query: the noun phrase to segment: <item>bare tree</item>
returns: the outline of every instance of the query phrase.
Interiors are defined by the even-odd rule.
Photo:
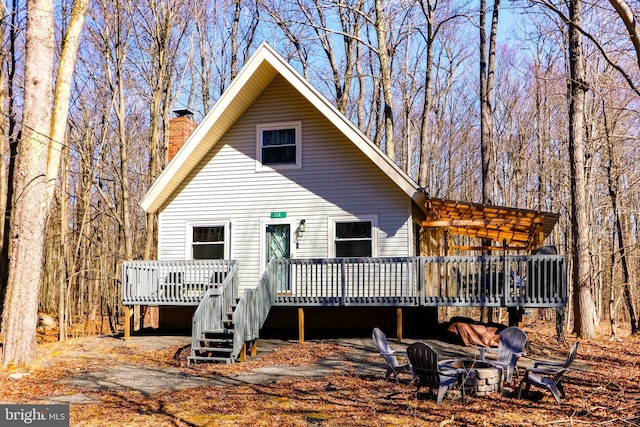
[[[15,171],[15,162],[17,157],[18,139],[17,121],[18,111],[16,94],[22,83],[18,81],[18,57],[21,53],[18,47],[18,41],[21,28],[19,24],[21,20],[18,0],[13,0],[9,13],[9,21],[2,20],[3,33],[7,33],[7,39],[2,38],[2,42],[7,44],[2,46],[3,56],[3,63],[0,69],[4,77],[6,71],[5,85],[6,83],[6,103],[0,103],[0,109],[4,126],[1,135],[3,139],[1,143],[4,151],[4,145],[7,145],[6,151],[7,163],[1,167],[6,168],[4,185],[1,197],[4,201],[0,205],[0,226],[2,239],[0,243],[0,314],[2,310],[8,278],[9,264],[9,231],[14,189],[15,184],[13,178]]]
[[[437,1],[426,0],[421,0],[419,3],[425,18],[426,24],[426,31],[422,33],[426,43],[425,66],[424,92],[423,109],[420,131],[420,139],[418,177],[418,183],[423,187],[427,185],[427,172],[429,165],[427,164],[428,148],[428,139],[430,130],[429,123],[429,116],[431,113],[433,101],[432,90],[432,80],[434,53],[434,45],[438,27],[435,23],[435,16]]]
[[[5,222],[4,218],[7,207],[8,193],[8,167],[10,155],[8,132],[9,116],[5,110],[5,106],[8,94],[8,86],[6,69],[8,57],[7,50],[4,45],[6,38],[6,34],[9,27],[6,23],[6,19],[0,19],[0,55],[0,254],[4,253],[5,237]],[[0,273],[0,314],[2,311],[2,300],[4,296],[5,280],[2,273]],[[4,264],[0,258],[0,267]],[[7,268],[0,268],[3,271]]]
[[[480,40],[479,46],[480,52],[480,73],[479,82],[480,86],[481,128],[480,142],[481,150],[482,176],[482,197],[483,203],[494,203],[496,181],[495,168],[495,152],[493,136],[493,110],[496,42],[500,0],[494,0],[489,40],[486,36],[486,21],[487,7],[486,0],[480,0],[479,24]]]
[[[571,191],[572,211],[571,218],[572,240],[574,259],[573,268],[574,302],[574,331],[580,338],[591,338],[595,333],[596,314],[592,294],[592,287],[590,269],[589,241],[590,235],[590,223],[588,217],[587,192],[587,181],[585,173],[585,98],[588,87],[584,65],[582,34],[577,27],[582,25],[582,0],[570,0],[569,5],[569,30],[568,51],[570,72],[568,85],[569,109],[569,153],[571,177]]]
[[[353,79],[353,75],[356,58],[355,46],[358,41],[359,33],[363,20],[363,14],[364,0],[359,0],[348,2],[336,2],[331,8],[324,5],[318,0],[314,0],[310,5],[302,0],[297,0],[297,4],[305,20],[304,24],[311,28],[319,42],[331,70],[331,79],[336,98],[336,104],[339,111],[346,113],[349,101],[349,97]],[[338,54],[331,37],[338,34],[342,43]],[[334,21],[340,21],[340,27],[336,29],[330,28]],[[332,11],[335,16],[331,16]]]
[[[603,110],[604,128],[606,141],[608,161],[606,165],[606,172],[607,184],[614,220],[614,227],[613,234],[617,239],[618,250],[620,261],[622,268],[622,287],[631,326],[631,333],[636,334],[639,328],[637,315],[631,289],[631,276],[627,252],[626,233],[622,224],[621,209],[618,199],[620,191],[620,168],[619,161],[610,131],[605,108],[603,103]],[[610,312],[611,317],[614,317],[615,312]],[[614,294],[612,285],[611,295]],[[612,250],[612,255],[616,252]]]
[[[186,19],[187,13],[186,3],[181,0],[162,1],[154,0],[148,0],[145,4],[138,4],[138,9],[132,19],[137,20],[139,24],[139,31],[135,33],[138,38],[138,45],[141,52],[146,52],[150,60],[149,64],[140,64],[140,71],[147,83],[149,90],[150,139],[149,144],[149,187],[162,170],[166,161],[166,152],[168,141],[165,128],[169,118],[173,96],[172,78],[178,62],[180,43],[187,30]],[[144,258],[149,260],[153,254],[155,238],[155,215],[148,213],[146,228]]]
[[[625,0],[609,0],[609,1],[616,11],[625,25],[629,34],[630,39],[636,53],[637,63],[640,68],[640,28],[631,8]]]
[[[385,148],[385,152],[389,158],[395,159],[394,126],[394,109],[393,94],[391,88],[391,66],[389,50],[390,46],[390,42],[388,39],[388,32],[387,13],[383,5],[382,0],[375,0],[375,25],[377,40],[377,53],[380,64],[380,79],[384,102],[383,118],[384,122]]]
[[[486,204],[495,204],[496,186],[496,156],[494,144],[493,111],[495,63],[497,30],[500,0],[494,0],[490,34],[488,41],[486,35],[486,24],[487,4],[486,0],[480,0],[479,27],[479,52],[480,56],[479,81],[480,89],[479,93],[480,103],[480,137],[482,184],[482,202]],[[492,321],[492,308],[482,308],[480,321],[485,322]]]
[[[71,80],[80,43],[80,37],[84,23],[89,0],[75,0],[68,26],[65,33],[55,85],[54,101],[51,122],[51,141],[49,145],[47,167],[45,180],[47,187],[47,199],[51,199],[56,186],[64,138],[66,132],[70,98],[71,94]]]
[[[436,50],[437,38],[442,31],[444,25],[463,15],[456,12],[452,12],[437,20],[437,15],[438,9],[450,5],[451,2],[442,3],[435,0],[419,0],[418,3],[425,20],[424,24],[425,30],[419,30],[425,42],[424,69],[424,78],[422,114],[420,122],[420,134],[418,168],[418,183],[425,188],[428,184],[428,175],[430,168],[434,166],[428,161],[429,157],[429,142],[430,136],[433,132],[430,126],[430,115],[433,114],[434,102],[434,83],[433,79],[434,67],[434,57]],[[447,48],[443,48],[445,54],[440,53],[440,57],[446,57]],[[443,111],[438,110],[441,118]]]
[[[31,363],[35,356],[35,335],[36,331],[39,289],[43,271],[42,266],[46,240],[46,226],[54,193],[46,179],[55,181],[58,171],[60,156],[59,144],[65,132],[69,98],[69,83],[74,68],[79,36],[83,25],[87,2],[80,0],[74,3],[70,24],[63,42],[63,48],[58,67],[54,97],[51,99],[53,80],[48,68],[41,64],[54,64],[53,3],[45,0],[30,0],[27,4],[27,27],[23,121],[16,165],[15,188],[10,227],[10,265],[3,317],[2,332],[4,337],[3,352],[3,365]],[[53,134],[59,139],[52,139]]]
[[[15,179],[15,197],[12,208],[9,247],[10,268],[2,322],[3,348],[2,360],[5,367],[11,364],[30,364],[35,357],[35,334],[37,322],[38,294],[41,280],[47,215],[46,183],[44,176],[47,166],[47,154],[51,121],[51,111],[52,76],[48,68],[41,64],[53,64],[54,41],[53,28],[53,3],[45,0],[30,0],[28,4],[27,23],[25,84],[22,134],[19,145]]]

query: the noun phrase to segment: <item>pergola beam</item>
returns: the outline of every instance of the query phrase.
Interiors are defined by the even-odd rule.
[[[502,243],[502,246],[493,247],[479,246],[467,250],[530,250],[543,244],[545,237],[550,234],[560,215],[553,213],[508,207],[487,205],[426,197],[427,219],[421,222],[422,227],[446,232],[447,234],[466,236],[478,239],[487,239]]]
[[[533,224],[542,223],[542,220],[538,219],[531,219],[513,218],[509,219],[499,218],[494,218],[490,219],[459,219],[422,221],[422,227],[486,227],[495,226],[500,227],[508,225],[512,225],[525,227],[529,227]]]
[[[507,250],[512,251],[524,251],[530,248],[527,246],[451,246],[451,249],[455,250],[468,251],[483,251],[485,250],[490,251],[503,251]]]

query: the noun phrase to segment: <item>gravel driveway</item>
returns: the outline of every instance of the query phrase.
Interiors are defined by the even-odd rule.
[[[268,384],[287,377],[321,378],[342,369],[347,373],[355,372],[359,375],[383,376],[386,368],[382,358],[378,358],[373,342],[370,338],[355,338],[321,341],[351,347],[352,350],[341,357],[323,359],[314,365],[294,366],[293,365],[260,367],[237,374],[226,376],[204,371],[200,374],[191,370],[187,373],[180,367],[161,367],[153,364],[131,363],[119,360],[119,353],[140,354],[171,348],[179,348],[190,344],[190,336],[161,336],[133,335],[129,341],[125,341],[118,337],[106,336],[83,338],[73,351],[63,352],[57,359],[89,358],[90,370],[71,374],[64,379],[64,385],[77,389],[79,393],[52,397],[52,401],[58,403],[87,403],[95,400],[81,392],[136,391],[148,396],[161,391],[208,386],[236,386],[250,384]],[[463,354],[473,355],[476,350],[437,341],[430,342],[439,353],[441,358],[448,358]],[[257,358],[269,353],[279,346],[296,343],[296,341],[286,341],[274,339],[259,340]],[[399,343],[390,340],[392,347],[399,348],[406,347],[412,340]],[[55,359],[47,363],[55,363]]]

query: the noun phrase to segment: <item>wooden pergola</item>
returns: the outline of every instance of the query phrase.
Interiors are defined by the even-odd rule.
[[[451,246],[446,249],[469,250],[529,251],[543,245],[544,240],[552,231],[559,218],[559,214],[554,213],[501,206],[497,206],[427,197],[426,204],[427,218],[422,223],[429,241],[429,252],[434,252],[433,246],[439,246],[440,237],[449,234],[466,236],[482,240],[489,240],[502,243],[501,245],[457,246]]]

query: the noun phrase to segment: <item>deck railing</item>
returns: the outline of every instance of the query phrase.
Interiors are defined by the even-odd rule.
[[[566,305],[567,296],[566,257],[554,255],[535,255],[531,256],[427,257],[307,259],[294,259],[274,260],[271,283],[276,286],[274,305],[287,306],[432,306],[557,307]]]
[[[219,330],[223,328],[223,324],[226,319],[227,313],[230,313],[238,295],[238,285],[237,264],[234,263],[230,268],[223,282],[218,286],[207,289],[193,316],[192,337],[192,348],[198,347],[199,340],[202,338],[202,333],[208,331]]]
[[[279,306],[426,306],[562,307],[567,303],[567,284],[566,257],[556,255],[534,255],[530,256],[457,256],[435,257],[293,259],[273,260],[262,276],[259,288],[245,284],[243,292],[249,298],[270,298],[271,304]],[[209,289],[221,284],[235,265],[235,261],[212,260],[208,261],[144,261],[128,262],[123,265],[123,303],[127,305],[197,305]]]
[[[259,332],[265,321],[273,304],[276,284],[273,280],[274,276],[272,273],[276,264],[272,260],[267,266],[256,287],[244,290],[242,295],[233,314],[234,334],[234,346],[232,357],[237,358],[240,354],[242,347],[245,343],[259,338]]]
[[[232,268],[237,262],[233,260],[190,260],[162,261],[155,260],[151,261],[132,261],[123,263],[122,273],[123,287],[123,304],[128,305],[198,305],[208,289],[219,287],[225,280]]]

